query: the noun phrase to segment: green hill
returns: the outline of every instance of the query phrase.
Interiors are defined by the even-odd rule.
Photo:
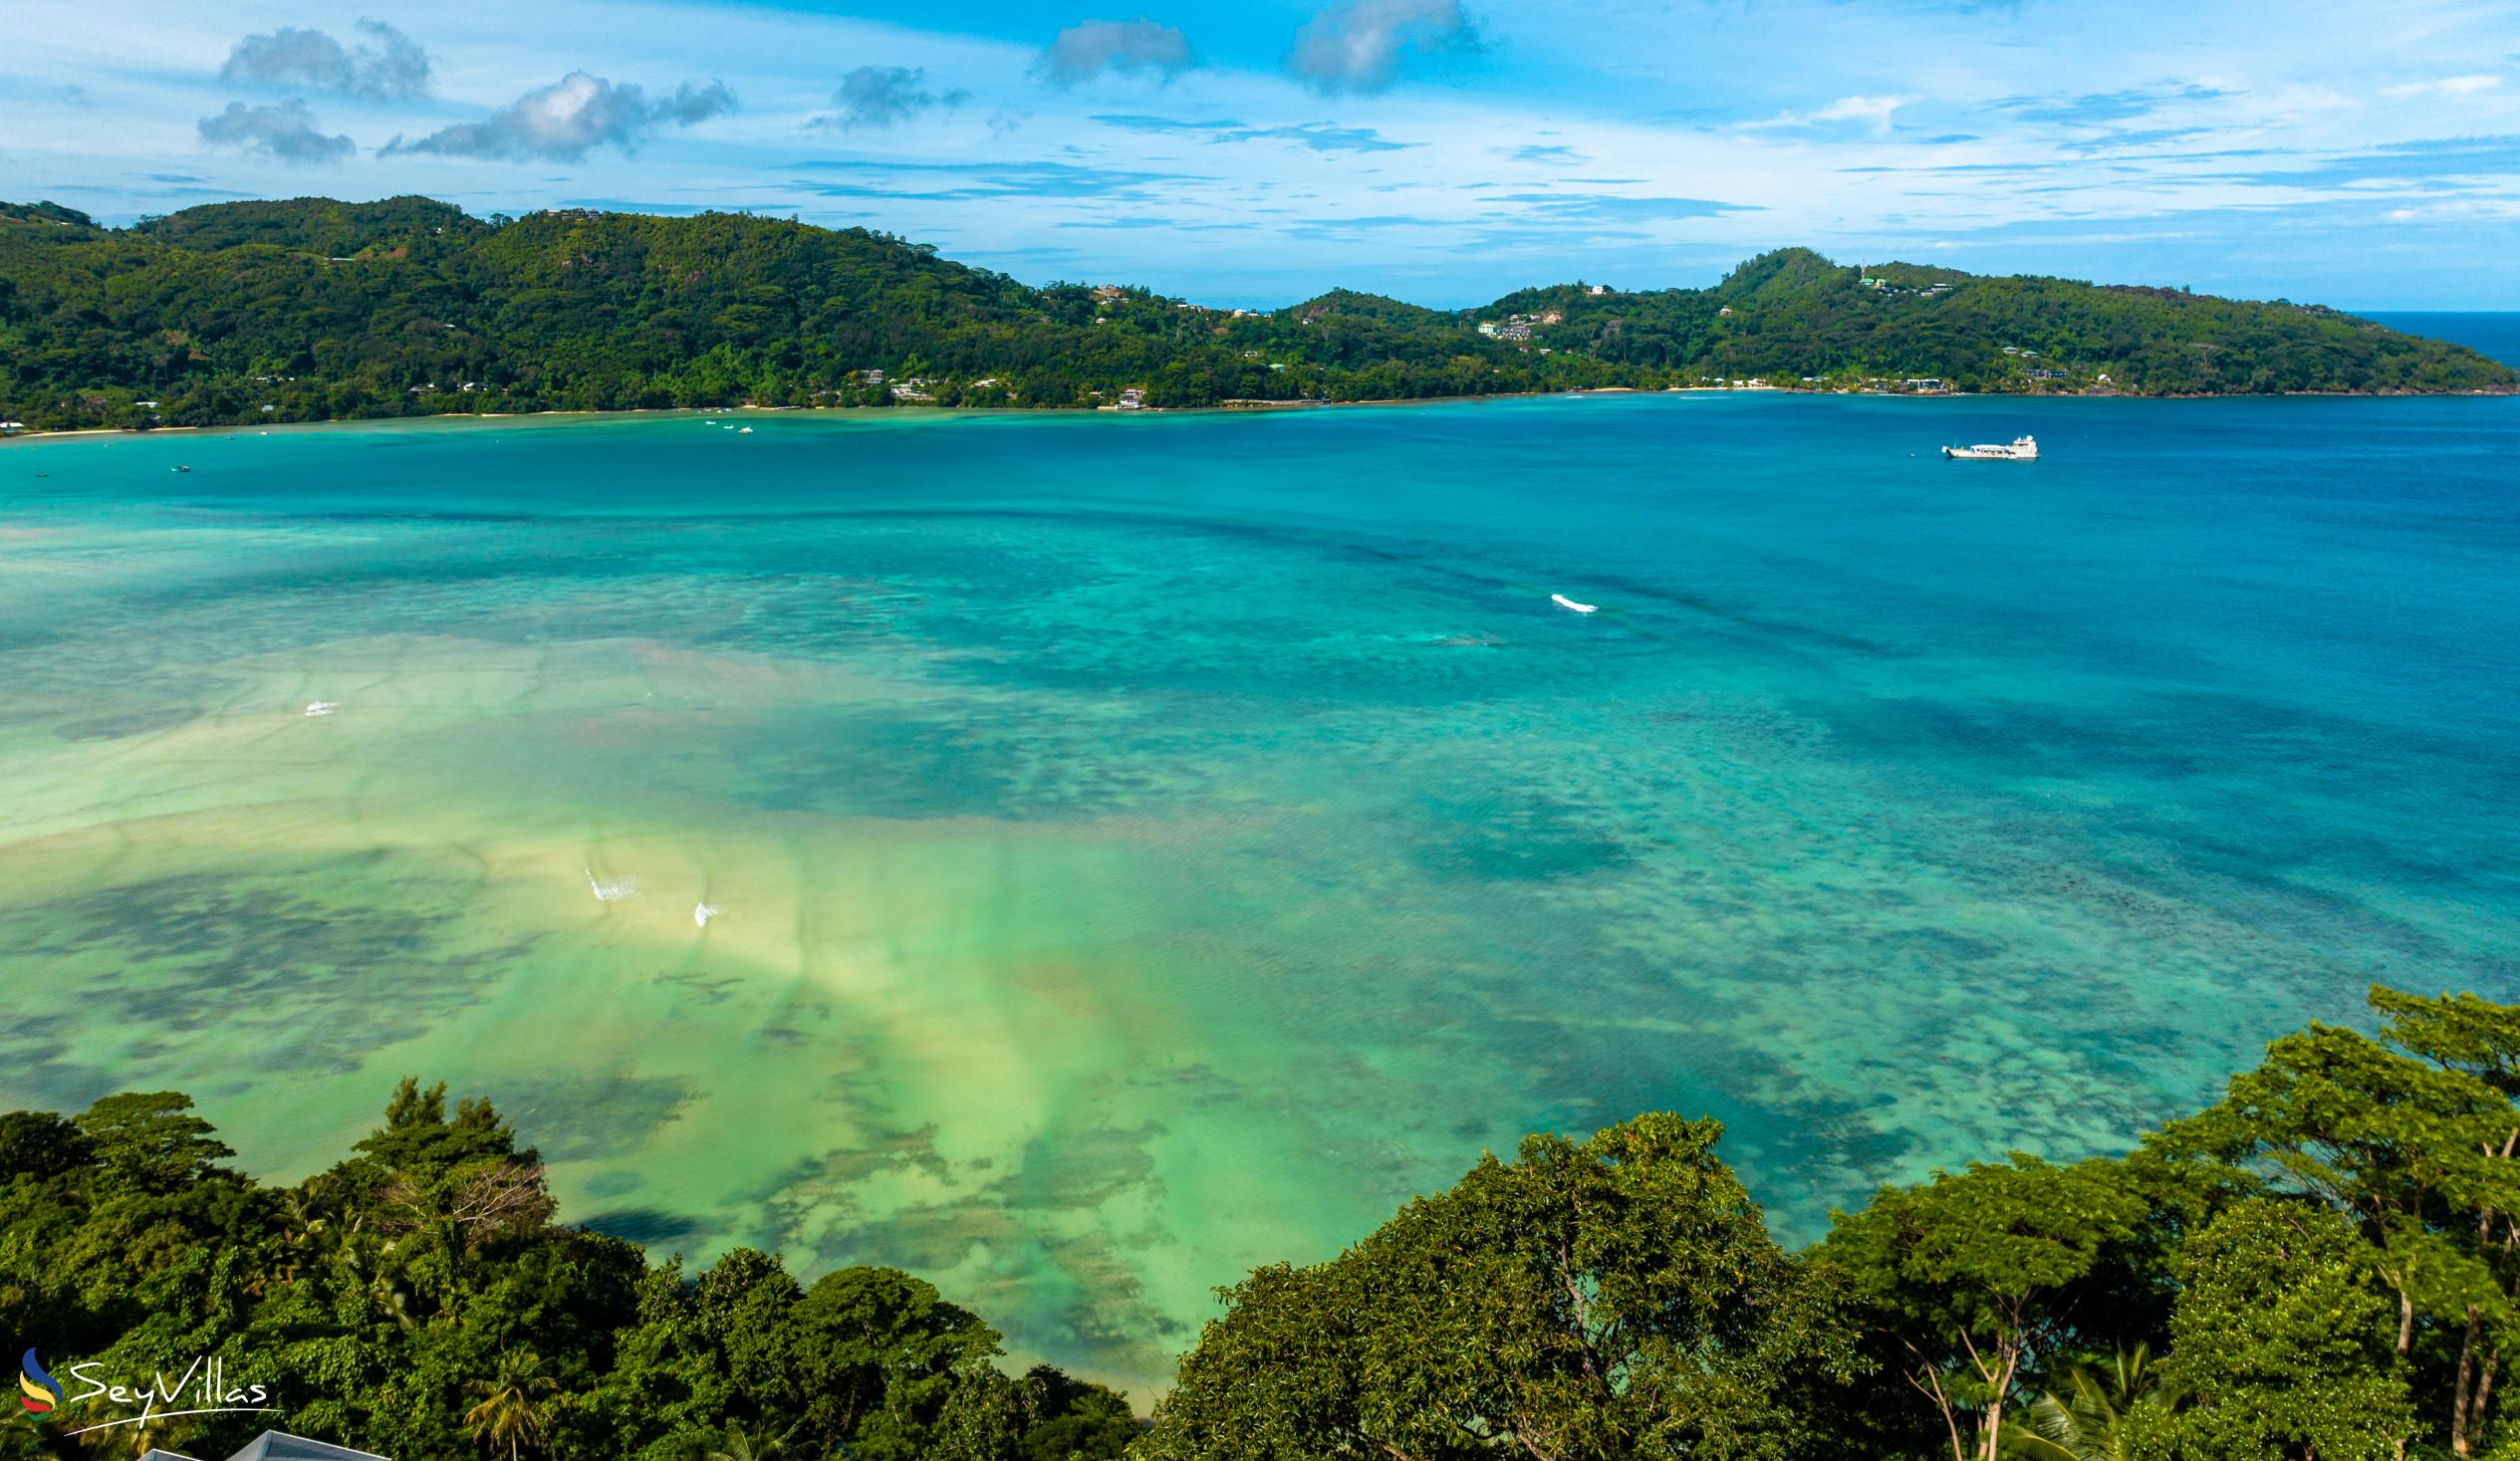
[[[704,404],[1096,406],[1134,386],[1157,407],[1253,400],[1355,400],[1619,386],[1652,388],[1754,378],[1782,385],[1903,390],[1924,376],[1967,390],[2102,390],[2148,394],[2304,391],[2509,391],[2515,372],[2461,348],[2404,335],[2323,308],[1890,264],[1858,270],[1794,248],[1751,259],[1712,289],[1616,292],[1576,284],[1519,292],[1478,311],[1442,312],[1342,289],[1275,313],[1224,312],[1132,290],[1061,284],[1035,288],[882,233],[724,213],[672,218],[569,209],[485,221],[424,197],[359,204],[316,198],[211,205],[112,230],[58,204],[0,204],[0,417],[51,428]]]

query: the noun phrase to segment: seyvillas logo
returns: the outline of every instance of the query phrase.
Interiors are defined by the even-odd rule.
[[[43,1368],[34,1349],[29,1347],[22,1358],[21,1377],[22,1405],[27,1412],[38,1415],[50,1413],[62,1403],[63,1392],[61,1386]]]
[[[57,1423],[73,1417],[56,1413],[97,1399],[121,1407],[138,1406],[137,1413],[97,1421],[60,1432],[63,1437],[181,1416],[272,1411],[270,1391],[261,1384],[236,1385],[228,1382],[224,1360],[210,1356],[197,1357],[171,1381],[163,1371],[152,1373],[146,1385],[117,1383],[100,1375],[100,1361],[67,1365],[67,1375],[82,1388],[71,1394],[42,1367],[33,1348],[28,1349],[21,1363],[21,1400],[26,1411],[36,1416],[55,1415]]]

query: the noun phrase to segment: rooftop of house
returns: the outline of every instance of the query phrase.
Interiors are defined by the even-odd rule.
[[[375,1454],[275,1431],[265,1431],[229,1457],[226,1461],[388,1461]],[[158,1449],[152,1449],[142,1454],[138,1461],[198,1461],[191,1457]]]

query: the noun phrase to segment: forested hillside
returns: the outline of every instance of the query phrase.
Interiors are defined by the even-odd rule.
[[[146,1443],[208,1456],[272,1424],[411,1461],[466,1461],[484,1454],[652,1461],[1091,1461],[1128,1452],[1138,1461],[2372,1461],[2520,1454],[2506,1393],[2520,1321],[2520,1006],[2372,990],[2377,1035],[2322,1025],[2281,1039],[2210,1107],[2145,1136],[2126,1155],[2059,1164],[2018,1153],[1878,1192],[1808,1250],[1785,1249],[1717,1150],[1718,1123],[1650,1113],[1582,1137],[1532,1136],[1511,1162],[1491,1156],[1328,1262],[1263,1267],[1231,1289],[1144,1426],[1118,1394],[1044,1367],[1007,1375],[993,1330],[916,1276],[851,1267],[803,1283],[771,1255],[739,1249],[700,1269],[559,1221],[538,1157],[491,1106],[406,1081],[345,1160],[293,1186],[258,1185],[178,1094],[111,1095],[75,1114],[0,1114],[0,1326],[50,1371],[142,1377],[215,1355],[230,1385],[269,1385],[275,1414],[161,1417],[148,1425],[68,1435],[133,1408],[24,1382],[30,1413],[0,1428],[0,1458],[127,1456]]]
[[[1804,249],[1761,255],[1712,289],[1632,293],[1578,285],[1523,292],[1476,311],[1442,312],[1344,290],[1270,313],[1219,311],[1115,286],[1029,286],[884,234],[726,213],[674,218],[568,210],[482,220],[425,198],[362,204],[316,199],[211,205],[114,230],[53,204],[0,204],[0,417],[38,428],[203,424],[441,413],[736,404],[1093,407],[1137,390],[1148,406],[1397,398],[1611,386],[1653,388],[1747,380],[1791,388],[2192,392],[2512,390],[2520,377],[2463,348],[2407,337],[2330,310],[2029,278],[1985,278],[1912,266],[1839,267]]]

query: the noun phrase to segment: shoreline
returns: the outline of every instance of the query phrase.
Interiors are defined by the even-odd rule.
[[[293,431],[322,428],[457,422],[591,420],[658,416],[752,413],[766,415],[839,416],[848,418],[954,419],[982,416],[1073,417],[1288,414],[1327,410],[1600,397],[1728,396],[1739,395],[1932,401],[2101,400],[2130,401],[2272,400],[2313,398],[2383,400],[2520,398],[2520,390],[2223,392],[2150,394],[2122,391],[1965,392],[1876,392],[1773,386],[1609,386],[1540,391],[1363,399],[1350,401],[1249,399],[1197,406],[1145,407],[1125,411],[1113,407],[903,406],[764,406],[752,404],[495,412],[449,412],[278,422],[268,424],[166,425],[141,428],[107,426],[26,430],[0,435],[0,448],[14,442],[55,441],[95,437]]]

